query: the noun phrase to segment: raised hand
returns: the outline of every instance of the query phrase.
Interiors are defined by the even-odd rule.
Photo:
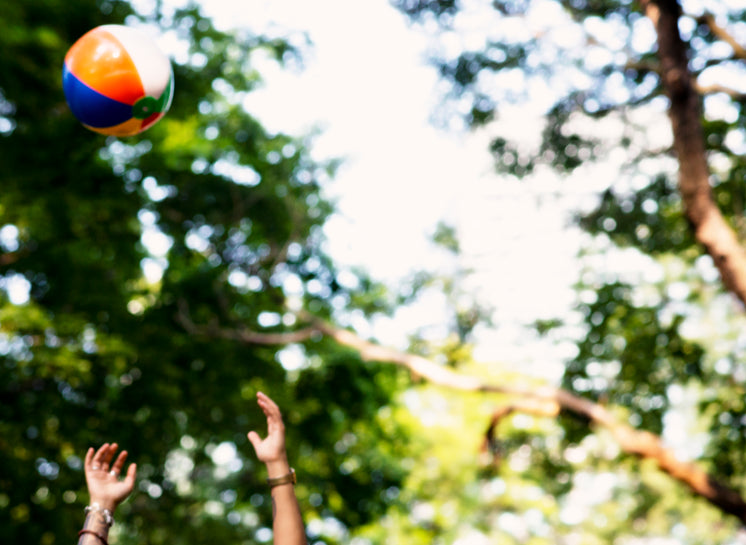
[[[256,431],[249,431],[248,438],[255,450],[258,459],[269,466],[276,462],[286,463],[285,436],[285,429],[280,409],[274,401],[262,392],[257,392],[257,402],[259,406],[263,411],[267,419],[267,435],[263,440]]]
[[[248,438],[254,448],[258,459],[266,464],[268,481],[271,491],[273,510],[273,545],[307,545],[304,526],[294,487],[295,479],[295,474],[288,464],[285,443],[285,429],[280,409],[274,401],[262,392],[257,392],[257,402],[267,418],[267,435],[263,440],[255,430],[248,433]]]
[[[119,446],[115,443],[105,443],[94,453],[94,448],[89,448],[85,457],[84,470],[91,504],[96,503],[103,509],[107,509],[112,512],[132,491],[134,487],[136,474],[136,464],[130,464],[123,479],[120,478],[128,452],[123,450],[112,463]]]

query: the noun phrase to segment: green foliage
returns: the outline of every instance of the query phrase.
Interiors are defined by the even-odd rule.
[[[659,306],[635,305],[632,301],[633,291],[629,286],[617,283],[603,285],[596,292],[593,302],[581,306],[581,312],[586,316],[589,327],[587,334],[578,344],[578,356],[568,364],[564,379],[566,387],[597,399],[602,398],[612,404],[630,408],[633,421],[643,428],[658,434],[663,431],[663,417],[670,408],[666,390],[673,384],[687,385],[690,380],[702,381],[703,377],[702,361],[704,350],[696,343],[683,338],[679,330],[684,317],[675,315],[662,322]],[[585,432],[591,431],[585,426]]]
[[[440,222],[436,227],[435,232],[432,237],[434,243],[439,246],[455,254],[458,254],[460,250],[459,243],[456,232],[456,229],[452,226]]]
[[[291,421],[294,427],[304,431],[298,445],[309,474],[314,474],[307,486],[314,500],[308,514],[310,518],[317,516],[322,519],[335,517],[346,527],[353,528],[379,519],[393,500],[392,490],[396,490],[404,476],[404,472],[397,462],[406,434],[396,422],[383,422],[391,394],[405,383],[400,373],[393,368],[375,372],[361,364],[358,354],[342,353],[327,360],[317,369],[307,369],[301,372],[295,385],[294,416]],[[317,446],[320,442],[332,446],[324,452],[319,452]]]
[[[594,234],[606,234],[620,247],[636,247],[648,254],[657,255],[672,253],[687,255],[694,246],[694,239],[682,214],[680,196],[667,178],[662,175],[652,180],[650,184],[636,192],[624,195],[617,195],[613,189],[606,190],[602,195],[596,209],[578,218],[579,224],[588,232]]]
[[[399,432],[394,428],[385,433],[373,424],[398,382],[391,373],[373,371],[327,342],[308,341],[307,356],[332,363],[293,371],[283,366],[279,347],[243,344],[220,334],[245,328],[277,332],[295,328],[288,315],[288,300],[324,318],[343,307],[380,309],[380,287],[359,273],[339,270],[324,252],[320,228],[334,207],[321,196],[323,184],[334,172],[336,161],[318,162],[310,158],[311,137],[270,133],[240,105],[261,80],[253,61],[255,51],[267,51],[282,64],[300,54],[284,40],[242,33],[223,34],[191,4],[174,10],[158,3],[136,14],[127,2],[10,2],[3,3],[0,13],[8,30],[0,35],[2,81],[0,85],[0,195],[0,229],[4,229],[0,257],[0,463],[0,542],[71,543],[81,523],[86,498],[81,459],[87,447],[116,440],[139,465],[137,493],[121,507],[112,540],[122,543],[262,542],[272,517],[261,470],[245,435],[252,428],[264,434],[264,417],[253,402],[257,389],[272,395],[287,413],[289,453],[301,476],[299,494],[311,521],[320,516],[358,525],[381,514],[390,501],[384,491],[397,486],[403,475],[394,450],[381,447]],[[175,97],[168,115],[144,134],[125,139],[107,138],[84,129],[67,110],[61,88],[62,60],[67,49],[82,33],[99,24],[124,22],[171,34],[187,47],[188,56],[174,56]],[[10,297],[13,279],[22,287]]]
[[[746,445],[746,406],[744,402],[746,393],[742,384],[734,384],[732,377],[722,375],[710,382],[710,386],[699,407],[702,413],[709,417],[709,440],[706,450],[706,458],[710,463],[713,471],[722,476],[724,480],[740,490],[746,487],[746,476],[742,454]],[[743,364],[726,360],[721,360],[721,365],[726,362],[737,370],[736,375],[741,377],[745,370]]]

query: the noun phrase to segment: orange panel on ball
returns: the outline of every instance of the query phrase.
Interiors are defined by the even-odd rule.
[[[145,94],[139,74],[132,60],[123,46],[111,33],[100,29],[94,29],[85,35],[72,46],[66,56],[65,61],[71,73],[94,90],[114,100],[131,105]]]

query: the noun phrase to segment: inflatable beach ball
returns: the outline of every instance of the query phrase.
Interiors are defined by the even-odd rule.
[[[169,60],[148,35],[134,28],[113,24],[96,27],[82,36],[68,51],[65,57],[63,69],[63,89],[68,104],[75,117],[86,127],[96,132],[108,135],[127,136],[139,133],[151,126],[164,116],[170,106],[174,90],[172,66]]]

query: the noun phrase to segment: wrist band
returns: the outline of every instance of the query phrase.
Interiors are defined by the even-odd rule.
[[[114,524],[114,520],[111,511],[105,508],[101,508],[97,502],[94,502],[90,505],[85,507],[85,512],[88,513],[92,511],[95,512],[101,513],[104,518],[106,524],[109,528]]]
[[[295,485],[297,481],[295,470],[292,468],[290,468],[290,473],[283,476],[272,478],[267,478],[267,484],[269,485],[270,489],[276,486],[289,483]]]
[[[108,542],[106,538],[102,535],[92,530],[88,529],[83,529],[78,532],[79,539],[81,537],[85,534],[90,534],[98,538],[104,545],[108,545]]]

